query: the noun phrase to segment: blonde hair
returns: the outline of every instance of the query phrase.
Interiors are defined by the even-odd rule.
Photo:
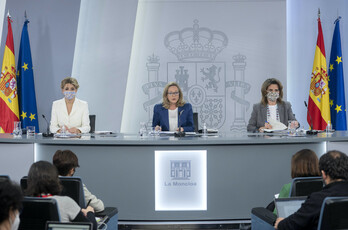
[[[69,77],[64,78],[61,82],[61,89],[63,89],[66,84],[72,84],[77,90],[79,87],[78,81],[74,78],[70,77]]]
[[[265,105],[268,103],[267,94],[268,93],[267,90],[270,85],[274,84],[278,85],[279,91],[279,99],[278,97],[277,102],[282,103],[283,93],[283,87],[281,83],[278,79],[274,78],[270,78],[266,80],[265,80],[263,84],[262,83],[261,92],[262,95],[261,102],[264,106]]]
[[[179,98],[176,104],[177,107],[181,107],[184,106],[185,102],[183,98],[183,94],[179,86],[176,82],[169,82],[165,87],[163,93],[163,100],[162,104],[164,108],[169,109],[170,105],[170,103],[167,97],[168,93],[168,89],[172,86],[176,86],[178,88],[179,94]]]

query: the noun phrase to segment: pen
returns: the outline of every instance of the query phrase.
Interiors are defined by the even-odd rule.
[[[88,207],[92,199],[91,198],[88,202],[86,207]]]

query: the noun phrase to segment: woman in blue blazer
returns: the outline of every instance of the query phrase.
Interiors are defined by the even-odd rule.
[[[156,130],[167,131],[179,131],[179,127],[181,127],[180,131],[189,132],[194,132],[193,116],[192,107],[190,103],[185,103],[183,98],[183,94],[178,84],[174,82],[169,82],[166,86],[163,93],[163,102],[160,104],[156,104],[154,108],[153,122],[152,125]]]

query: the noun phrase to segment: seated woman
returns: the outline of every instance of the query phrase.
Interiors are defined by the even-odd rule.
[[[68,150],[57,150],[54,155],[53,158],[53,163],[54,165],[57,169],[60,176],[73,176],[77,167],[79,167],[78,159],[77,157],[72,151]],[[89,191],[85,185],[83,183],[83,187],[85,199],[85,203],[90,205],[90,206],[94,208],[95,212],[100,212],[104,210],[104,205],[103,201],[99,199]]]
[[[81,209],[77,203],[71,198],[67,196],[61,196],[59,195],[62,189],[61,185],[59,181],[58,172],[55,166],[48,162],[44,161],[39,161],[31,165],[28,175],[28,186],[26,191],[26,195],[30,196],[39,197],[49,197],[54,198],[57,202],[60,215],[62,222],[89,222],[93,223],[93,229],[96,230],[97,228],[97,224],[95,219],[94,210],[90,205],[85,209]]]
[[[315,152],[309,149],[302,149],[293,155],[291,161],[291,178],[293,179],[297,177],[316,177],[321,176],[319,169],[319,161],[317,156]],[[291,183],[287,183],[289,184],[286,184],[282,187],[278,197],[281,198],[285,198],[290,197],[290,195]],[[274,208],[274,212],[276,215],[276,211]]]
[[[22,207],[22,203],[23,196],[20,187],[17,185],[8,180],[5,180],[0,182],[0,229],[10,229],[17,230],[20,224],[19,211]]]
[[[154,106],[154,110],[152,127],[155,127],[156,130],[167,131],[173,131],[192,132],[194,131],[193,116],[192,107],[190,103],[186,103],[183,99],[183,94],[178,84],[173,82],[167,84],[163,92],[163,102]],[[181,128],[179,131],[179,126]]]
[[[75,78],[68,77],[63,79],[61,83],[61,88],[64,98],[53,102],[52,107],[51,115],[50,130],[53,133],[61,133],[62,129],[74,134],[81,133],[88,133],[90,130],[90,125],[88,105],[87,102],[77,99],[76,95],[79,85]]]
[[[274,120],[282,123],[288,127],[288,121],[294,121],[294,124],[297,128],[299,125],[292,111],[290,103],[282,100],[283,94],[283,87],[280,81],[274,78],[270,78],[265,81],[262,86],[261,89],[262,98],[260,103],[254,104],[252,113],[247,128],[247,132],[263,132],[264,129],[272,129],[272,125],[269,124],[270,120]]]

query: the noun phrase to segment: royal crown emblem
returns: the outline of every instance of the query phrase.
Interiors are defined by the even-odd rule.
[[[168,34],[167,35],[164,40],[164,44],[169,50],[169,51],[175,55],[179,61],[213,61],[218,54],[228,45],[228,39],[226,35],[222,32],[203,27],[199,27],[198,20],[194,20],[194,24],[192,28],[191,27],[185,28],[179,31],[174,31]]]

